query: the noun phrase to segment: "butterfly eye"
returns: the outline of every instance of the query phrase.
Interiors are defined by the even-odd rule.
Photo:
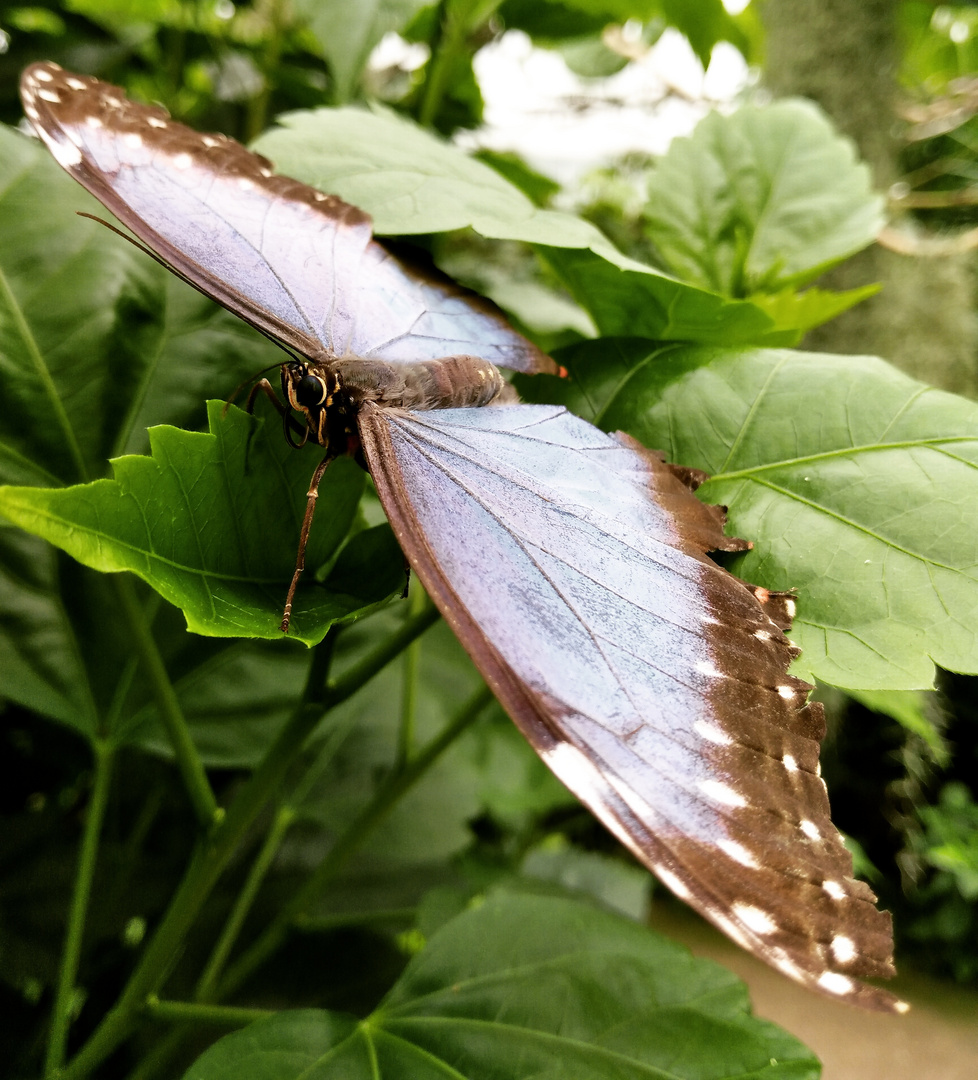
[[[295,400],[301,407],[312,408],[323,405],[327,398],[327,389],[325,381],[319,376],[307,374],[296,382],[294,389]]]

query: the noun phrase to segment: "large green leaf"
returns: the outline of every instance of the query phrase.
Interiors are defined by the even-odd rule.
[[[380,235],[431,233],[470,227],[487,238],[523,241],[539,246],[604,333],[618,332],[623,316],[608,311],[613,296],[623,312],[644,311],[642,332],[657,338],[737,343],[768,341],[774,322],[749,301],[733,301],[677,280],[621,254],[595,226],[572,214],[538,208],[523,192],[485,164],[398,116],[348,108],[288,114],[278,119],[283,126],[264,134],[255,148],[272,158],[279,169],[368,210]]]
[[[615,1080],[755,1078],[817,1079],[821,1067],[808,1050],[781,1030],[750,1015],[744,987],[733,976],[633,922],[572,900],[498,893],[444,925],[413,960],[379,1007],[363,1020],[320,1011],[285,1012],[226,1037],[205,1052],[185,1075],[185,1080],[359,1080],[431,1080],[455,1077],[471,1080]]]
[[[872,193],[868,167],[857,162],[852,143],[838,135],[817,107],[804,101],[784,101],[763,107],[745,106],[731,116],[707,115],[690,137],[675,139],[652,175],[646,211],[647,231],[671,269],[686,280],[725,295],[743,297],[755,292],[772,292],[813,279],[828,266],[871,244],[883,223],[882,200]]]
[[[754,550],[735,561],[737,574],[769,588],[798,590],[798,614],[791,634],[804,651],[796,673],[844,687],[904,689],[931,687],[935,662],[954,671],[978,672],[978,405],[922,385],[878,359],[772,350],[746,351],[656,347],[647,342],[585,342],[560,356],[578,381],[572,388],[552,378],[542,392],[563,391],[568,402],[607,430],[622,428],[682,464],[701,468],[714,476],[699,492],[705,500],[730,506],[729,530],[754,542]]]
[[[316,462],[312,456],[296,454],[279,435],[255,434],[256,422],[236,409],[223,418],[221,402],[210,402],[210,434],[196,434],[162,426],[150,432],[152,458],[129,456],[114,461],[115,478],[64,489],[0,487],[0,512],[21,527],[56,544],[84,564],[102,572],[132,570],[185,612],[189,630],[206,635],[278,637],[277,623],[292,570],[308,481]],[[316,582],[316,569],[330,566],[353,524],[365,477],[350,459],[340,459],[328,469],[320,489],[319,511],[309,542],[305,582],[297,596],[293,635],[308,644],[320,640],[332,622],[373,607],[403,584],[400,559],[387,531],[379,535],[379,546],[359,537],[325,583]]]

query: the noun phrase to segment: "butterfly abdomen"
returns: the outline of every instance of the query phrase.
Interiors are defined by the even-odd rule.
[[[497,368],[488,360],[462,355],[402,364],[379,360],[354,358],[337,360],[330,365],[331,371],[338,381],[338,388],[355,410],[364,402],[370,401],[385,407],[399,407],[417,410],[475,407],[487,405],[497,399],[509,387]]]

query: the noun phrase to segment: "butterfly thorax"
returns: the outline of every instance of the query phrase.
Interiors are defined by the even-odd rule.
[[[292,362],[282,366],[282,387],[289,405],[304,415],[310,438],[325,446],[341,431],[349,431],[361,406],[368,401],[386,408],[397,407],[415,410],[480,407],[506,396],[508,385],[496,367],[489,360],[463,355],[409,363],[395,363],[383,360],[346,357],[317,362]]]

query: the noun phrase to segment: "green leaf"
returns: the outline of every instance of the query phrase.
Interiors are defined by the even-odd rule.
[[[628,332],[669,339],[743,343],[770,340],[771,319],[750,302],[729,300],[670,277],[621,254],[595,226],[572,214],[537,208],[525,194],[491,168],[404,119],[390,114],[346,108],[286,114],[278,119],[283,126],[266,133],[254,145],[282,171],[339,196],[371,213],[378,234],[399,235],[439,232],[470,227],[487,238],[522,241],[540,246],[581,304],[587,308],[605,333]],[[639,312],[642,327],[620,328]]]
[[[277,623],[292,570],[306,491],[315,461],[308,455],[295,454],[280,437],[253,436],[256,422],[236,409],[222,419],[222,403],[210,402],[208,436],[160,426],[149,433],[153,458],[129,456],[114,461],[115,478],[64,489],[0,488],[0,511],[21,527],[56,544],[84,564],[103,572],[132,570],[162,595],[185,611],[190,631],[207,635],[277,638]],[[396,592],[402,582],[398,559],[392,556],[381,562],[379,576],[363,575],[362,549],[353,544],[348,555],[355,569],[336,567],[343,577],[339,588],[315,582],[316,567],[327,568],[352,526],[365,477],[351,460],[341,458],[328,469],[320,489],[319,513],[309,542],[305,583],[297,595],[293,635],[309,644],[319,640],[334,621],[359,614]]]
[[[203,1054],[185,1075],[185,1080],[304,1080],[463,1077],[473,1080],[518,1080],[529,1076],[549,1080],[614,1080],[754,1078],[817,1078],[819,1062],[792,1037],[750,1016],[744,986],[723,970],[628,920],[571,900],[499,893],[447,923],[412,961],[381,1005],[363,1021],[327,1012],[286,1012],[225,1037]]]
[[[650,446],[664,449],[670,460],[701,468],[714,478],[700,490],[703,500],[730,506],[728,531],[753,541],[753,550],[733,563],[737,575],[771,589],[797,589],[798,612],[791,636],[804,650],[795,670],[801,676],[856,689],[918,689],[932,686],[935,662],[953,671],[978,672],[978,569],[974,556],[978,529],[978,405],[922,385],[877,359],[765,350],[746,351],[656,347],[646,342],[585,342],[559,355],[577,382],[563,392],[566,400],[605,430],[625,429]],[[562,389],[555,378],[541,392]]]
[[[829,266],[872,243],[883,222],[881,199],[872,193],[868,167],[857,162],[852,143],[838,135],[817,107],[804,101],[783,101],[765,107],[745,106],[731,116],[708,115],[689,138],[675,139],[650,180],[646,218],[648,234],[671,269],[686,280],[728,296],[748,296],[810,281]]]
[[[353,96],[373,48],[387,32],[401,30],[431,0],[358,0],[357,4],[344,0],[297,0],[295,7],[298,15],[305,18],[317,40],[330,67],[334,82],[334,98],[341,103]]]
[[[866,299],[879,293],[880,285],[872,284],[841,292],[832,292],[812,287],[800,293],[789,287],[775,294],[756,293],[751,296],[752,302],[770,316],[778,330],[795,332],[795,340],[787,343],[796,344],[807,331],[828,321]]]
[[[749,54],[748,40],[735,21],[727,12],[722,0],[661,0],[663,12],[670,23],[685,35],[704,68],[708,67],[714,45],[721,40],[729,41],[745,55]]]
[[[644,869],[633,862],[574,847],[563,834],[555,834],[530,851],[522,862],[521,871],[532,879],[557,883],[566,889],[583,893],[609,908],[637,921],[643,920],[648,914],[650,895],[654,880]]]

